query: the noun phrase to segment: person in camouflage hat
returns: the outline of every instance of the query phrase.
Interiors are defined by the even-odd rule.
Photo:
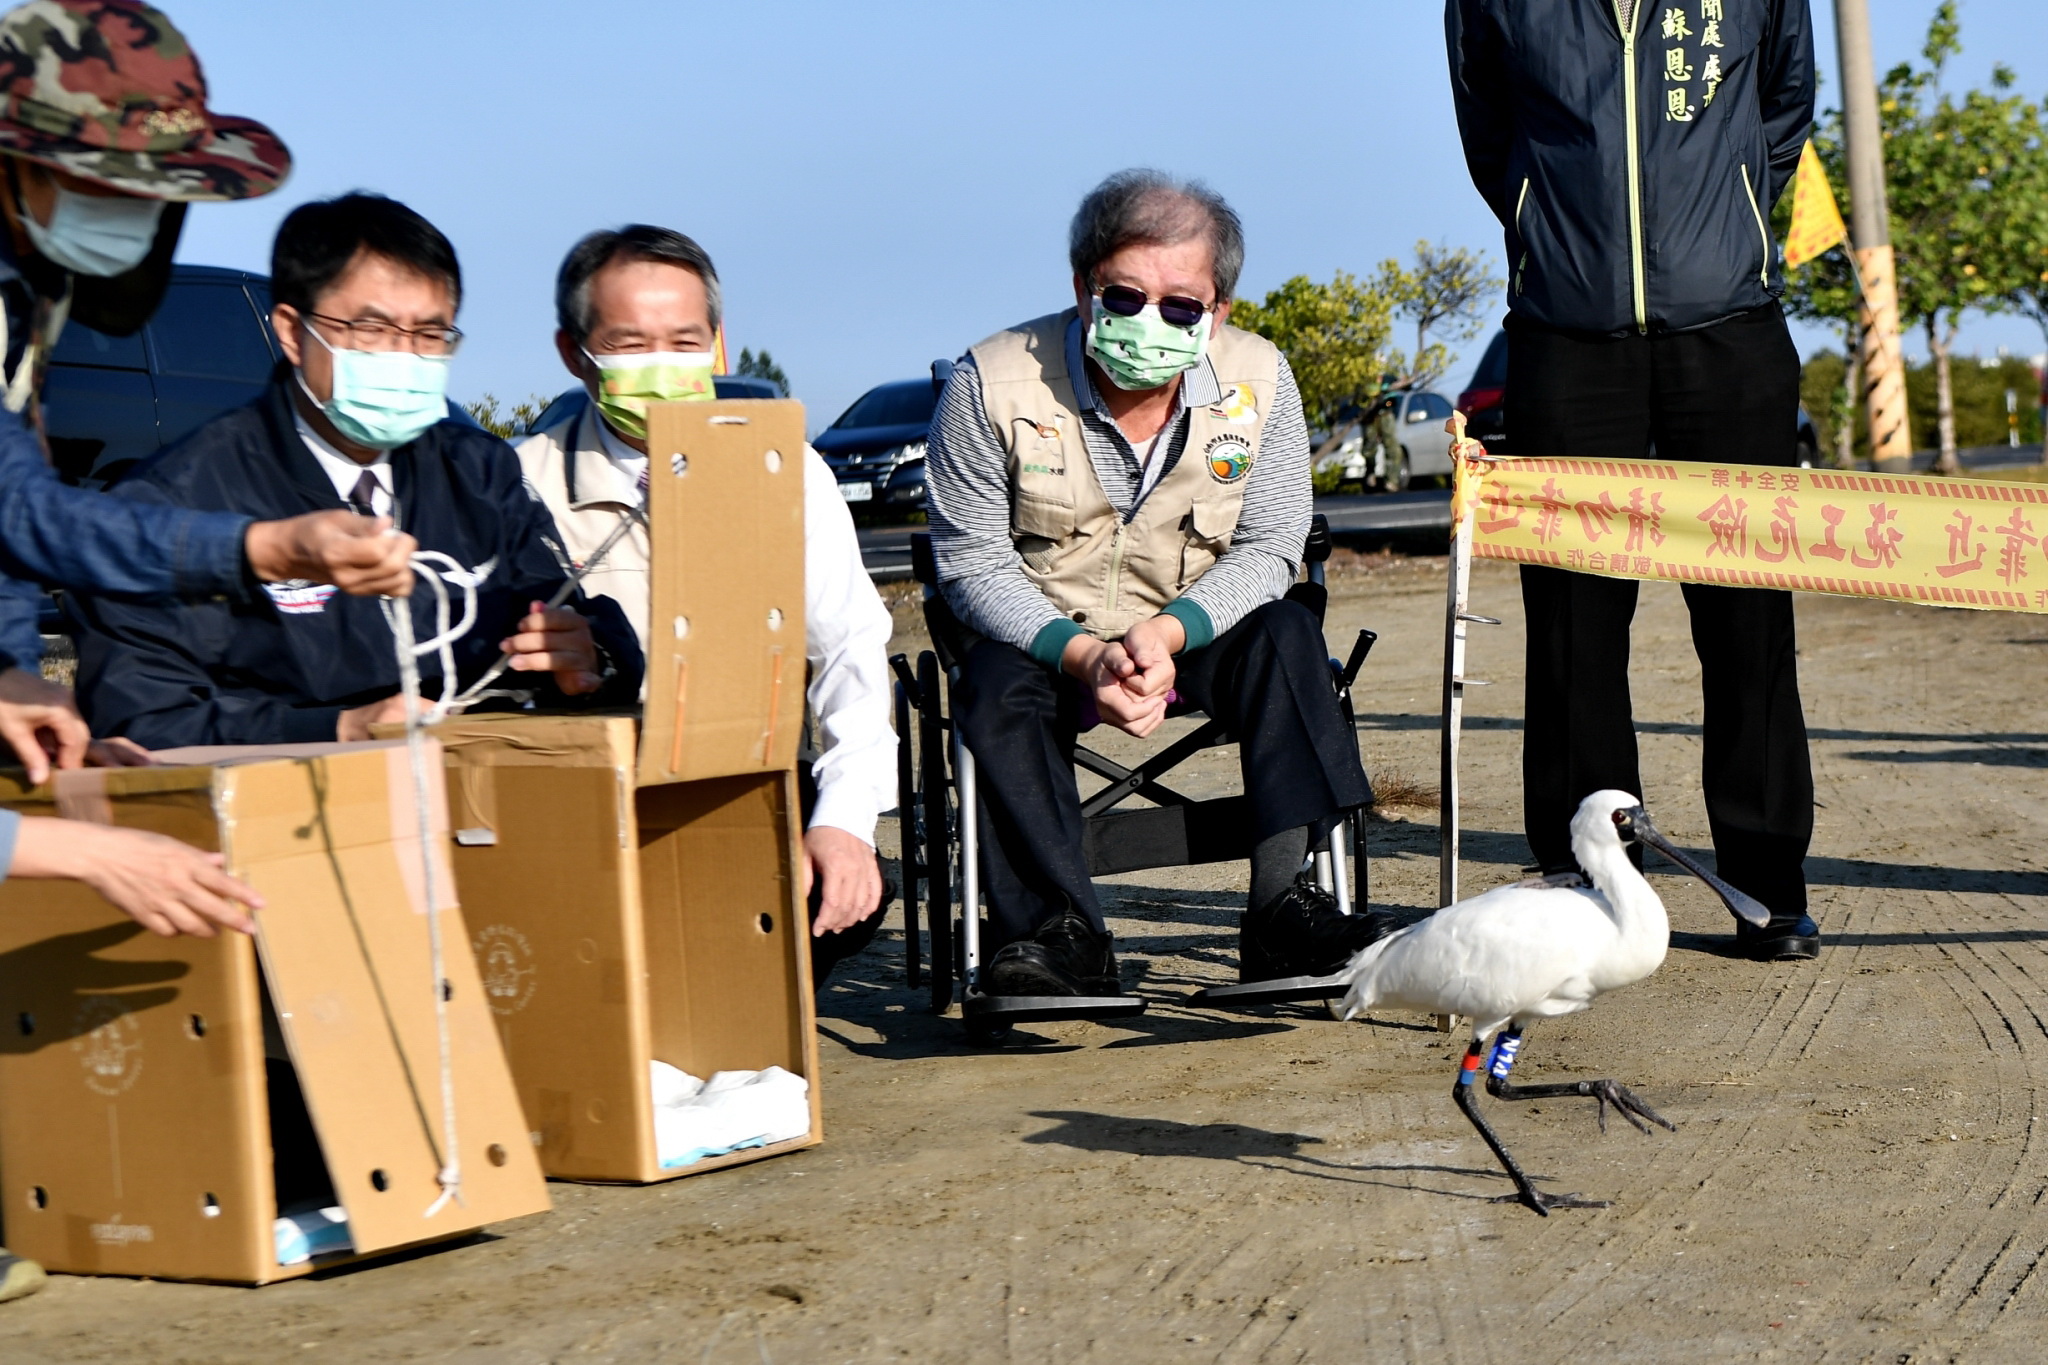
[[[157,201],[226,201],[256,197],[278,188],[290,171],[290,154],[272,130],[254,120],[213,113],[206,105],[206,80],[185,37],[160,10],[129,0],[34,0],[0,16],[0,150],[106,189]]]
[[[67,317],[106,332],[129,335],[149,319],[166,286],[186,203],[248,199],[277,189],[292,164],[284,144],[263,124],[210,111],[200,65],[183,35],[160,10],[131,0],[34,0],[0,15],[0,400],[0,729],[36,782],[53,766],[78,767],[91,740],[68,690],[41,680],[36,619],[42,581],[84,589],[146,595],[216,595],[247,601],[257,580],[334,580],[352,593],[408,592],[411,537],[382,535],[383,523],[337,510],[272,522],[120,501],[59,483],[33,431],[43,366]],[[0,811],[0,875],[84,878],[140,920],[152,902],[179,903],[195,913],[185,932],[248,925],[206,854],[181,846],[168,850],[125,838],[134,831],[84,831],[65,821],[31,821]],[[40,1266],[0,1249],[0,1302],[31,1293],[45,1281]]]

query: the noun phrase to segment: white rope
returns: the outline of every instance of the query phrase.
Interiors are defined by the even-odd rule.
[[[487,696],[528,695],[486,690],[510,666],[509,650],[470,688],[459,690],[454,645],[474,626],[478,612],[477,586],[488,577],[495,561],[470,571],[446,553],[423,549],[410,556],[411,569],[435,597],[435,635],[424,641],[416,641],[410,602],[386,597],[379,604],[394,636],[405,715],[405,731],[421,848],[439,1052],[443,1123],[442,1165],[436,1176],[441,1192],[422,1216],[432,1218],[452,1200],[462,1206],[460,1151],[458,1141],[444,943],[439,912],[429,770],[424,741],[425,730]],[[574,570],[547,608],[560,607],[636,521],[644,525],[644,513],[628,514],[583,566]],[[434,653],[441,668],[441,695],[433,705],[422,708],[419,658]],[[451,581],[462,593],[461,619],[452,621]]]
[[[437,883],[430,778],[424,736],[425,727],[445,717],[455,699],[456,674],[452,645],[474,624],[477,607],[475,578],[444,553],[420,550],[411,557],[411,567],[436,596],[436,635],[424,642],[415,642],[410,603],[385,597],[379,603],[394,634],[405,713],[405,731],[414,792],[429,931],[430,962],[435,1002],[443,1117],[442,1164],[436,1176],[441,1192],[422,1216],[435,1217],[451,1200],[466,1207],[461,1191],[462,1174],[457,1126],[445,956]],[[421,708],[418,658],[428,651],[437,654],[442,665],[442,698],[423,715]],[[443,573],[452,569],[465,596],[462,620],[450,626],[451,603]]]

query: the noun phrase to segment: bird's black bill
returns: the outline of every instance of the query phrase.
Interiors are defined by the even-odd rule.
[[[1638,839],[1654,848],[1708,885],[1736,917],[1758,927],[1766,926],[1771,920],[1771,913],[1761,902],[1733,887],[1709,871],[1659,832],[1639,809],[1634,814],[1635,833]]]

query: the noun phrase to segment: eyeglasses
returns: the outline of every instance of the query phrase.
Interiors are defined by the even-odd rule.
[[[1175,327],[1190,328],[1197,324],[1209,310],[1210,306],[1188,296],[1167,295],[1157,300],[1161,319]],[[1107,312],[1124,317],[1134,317],[1151,301],[1143,291],[1127,285],[1107,285],[1096,292]]]
[[[409,349],[420,355],[433,356],[453,355],[465,335],[453,325],[410,329],[379,319],[344,319],[308,312],[303,316],[342,329],[353,348],[368,351],[390,351]],[[409,347],[404,344],[407,337],[414,343]]]

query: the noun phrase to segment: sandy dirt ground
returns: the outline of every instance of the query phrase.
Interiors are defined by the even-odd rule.
[[[1678,1123],[1676,1134],[1599,1133],[1585,1101],[1493,1106],[1503,1137],[1547,1186],[1616,1202],[1546,1218],[1490,1201],[1508,1188],[1448,1095],[1462,1043],[1398,1015],[1341,1025],[1317,1007],[1225,1016],[1183,1004],[1196,985],[1232,978],[1244,869],[1231,865],[1120,877],[1109,896],[1128,981],[1154,1004],[1125,1026],[1036,1025],[1010,1050],[977,1052],[904,985],[901,937],[891,933],[822,998],[827,1143],[807,1153],[648,1189],[553,1185],[556,1209],[464,1246],[259,1290],[72,1278],[0,1311],[0,1360],[199,1362],[371,1361],[1034,1362],[2016,1361],[2045,1356],[2048,1157],[2036,1121],[2048,1080],[2047,737],[2038,693],[2048,631],[2036,618],[1808,597],[1800,600],[1801,663],[1822,808],[1809,876],[1827,945],[1818,963],[1759,965],[1720,955],[1730,919],[1696,882],[1657,874],[1674,922],[1672,953],[1657,976],[1574,1019],[1531,1029],[1518,1078],[1617,1076]],[[1329,620],[1333,646],[1367,623],[1383,634],[1362,683],[1362,736],[1371,768],[1434,781],[1443,561],[1418,559],[1342,576]],[[1481,565],[1475,608],[1510,621],[1474,643],[1471,672],[1499,684],[1477,694],[1467,751],[1467,888],[1519,876],[1519,605],[1512,571]],[[1634,638],[1648,808],[1681,844],[1703,848],[1697,670],[1677,589],[1647,585]],[[1417,917],[1435,903],[1435,813],[1411,808],[1372,828],[1372,900]],[[1205,757],[1186,786],[1221,791],[1235,771],[1228,751]]]

